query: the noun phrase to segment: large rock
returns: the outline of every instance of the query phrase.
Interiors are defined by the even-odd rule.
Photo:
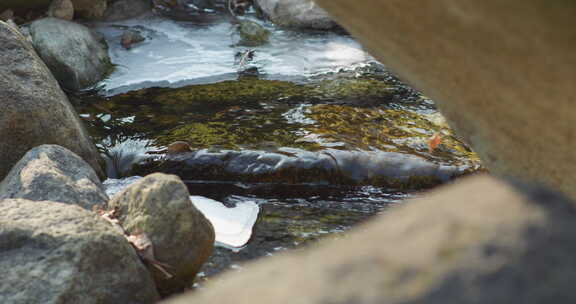
[[[312,0],[256,0],[257,4],[270,20],[276,24],[282,26],[294,28],[314,29],[325,30],[335,28],[337,25],[325,11],[314,3]]]
[[[98,175],[103,176],[103,172],[100,165],[100,156],[73,108],[48,69],[34,51],[32,47],[19,32],[5,23],[0,22],[0,44],[2,48],[0,55],[0,74],[3,78],[0,82],[0,100],[2,107],[0,114],[0,167],[0,179],[4,178],[13,165],[20,160],[25,153],[34,147],[43,144],[57,144],[67,148],[80,156],[92,166]]]
[[[156,259],[170,266],[167,270],[175,276],[169,279],[154,267],[149,267],[153,274],[159,290],[161,294],[166,295],[181,291],[191,286],[198,271],[212,252],[215,236],[214,230],[211,224],[200,211],[195,208],[190,200],[187,188],[178,177],[159,173],[150,175],[138,181],[114,196],[110,202],[110,207],[117,207],[120,221],[125,230],[131,234],[145,233],[152,242]]]
[[[42,145],[31,150],[14,166],[7,176],[0,184],[0,199],[13,198],[20,198],[35,201],[42,201],[46,200],[78,205],[88,210],[93,210],[94,207],[105,207],[108,199],[102,184],[93,169],[77,155],[65,148],[55,145]]]
[[[253,303],[255,299],[263,303],[391,303],[573,303],[576,299],[571,282],[576,279],[576,262],[573,257],[576,253],[576,208],[571,201],[559,197],[553,192],[509,185],[489,177],[476,177],[419,198],[392,210],[342,239],[330,241],[313,250],[289,254],[246,266],[245,271],[221,278],[217,283],[193,295],[186,296],[166,302],[172,304],[197,303]]]
[[[93,213],[77,207],[49,201],[37,202],[20,199],[0,200],[0,268],[5,270],[0,281],[0,303],[34,303],[154,303],[158,297],[151,277],[126,239],[109,224]]]
[[[576,87],[573,83],[576,73],[571,63],[576,61],[575,21],[576,1],[560,1],[551,6],[549,1],[539,0],[516,1],[510,0],[439,1],[341,0],[316,0],[370,50],[374,56],[437,102],[451,124],[473,147],[491,172],[501,175],[526,178],[547,184],[576,198],[576,143],[574,139],[576,115]]]
[[[35,49],[63,87],[69,90],[76,91],[92,86],[101,80],[111,71],[112,67],[106,43],[87,27],[79,24],[56,18],[44,18],[31,23],[30,32]]]

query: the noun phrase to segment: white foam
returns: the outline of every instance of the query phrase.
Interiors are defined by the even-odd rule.
[[[210,220],[214,227],[216,234],[216,241],[222,245],[234,248],[241,248],[250,240],[252,233],[252,229],[257,219],[259,211],[259,205],[252,201],[247,201],[237,202],[235,208],[228,208],[220,202],[200,196],[190,196],[191,200],[194,206],[199,210]]]
[[[95,28],[103,34],[109,45],[109,52],[113,63],[117,65],[116,71],[102,83],[105,89],[111,92],[119,88],[149,82],[164,82],[168,85],[182,81],[193,81],[197,79],[210,79],[223,75],[234,75],[239,69],[234,64],[234,54],[247,48],[236,46],[238,39],[233,26],[228,21],[207,26],[176,21],[155,16],[149,16],[126,21],[95,24]],[[368,63],[375,60],[363,50],[360,44],[350,37],[329,33],[320,35],[278,30],[267,24],[272,33],[269,44],[252,48],[256,50],[255,63],[263,74],[291,77],[304,77]],[[138,26],[147,40],[134,46],[131,50],[126,50],[120,46],[120,38],[125,28]]]

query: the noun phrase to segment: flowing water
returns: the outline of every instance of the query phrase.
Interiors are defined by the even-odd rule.
[[[99,94],[72,98],[98,146],[106,156],[110,178],[106,184],[110,191],[117,191],[131,181],[130,175],[164,172],[178,174],[187,184],[191,195],[215,200],[232,209],[248,203],[258,205],[259,215],[248,243],[239,248],[218,247],[200,275],[205,279],[225,269],[242,269],[237,263],[308,244],[328,235],[337,236],[341,233],[409,197],[416,191],[476,170],[480,167],[474,154],[454,136],[435,110],[433,103],[402,83],[364,51],[361,45],[345,34],[283,30],[262,22],[271,33],[270,43],[253,49],[255,56],[248,66],[259,70],[247,78],[235,61],[236,54],[248,49],[239,45],[235,24],[223,18],[208,22],[176,21],[152,15],[132,20],[92,25],[107,39],[115,71],[98,85]],[[127,50],[120,45],[121,35],[127,28],[140,32],[147,39]],[[191,151],[175,155],[165,155],[167,144],[183,139],[190,143]],[[427,141],[434,133],[443,134],[443,143],[434,151],[428,149]],[[233,217],[226,209],[226,221]]]
[[[178,87],[188,84],[199,84],[236,79],[238,68],[235,64],[235,54],[248,48],[237,45],[239,40],[235,25],[227,20],[219,20],[209,24],[190,22],[179,22],[161,17],[152,15],[121,22],[96,24],[95,28],[104,35],[110,47],[109,51],[113,63],[117,65],[117,69],[108,79],[101,83],[107,95],[111,95],[139,88],[155,86],[167,86]],[[266,28],[272,32],[270,43],[264,46],[251,48],[256,50],[256,55],[252,64],[258,66],[260,73],[268,79],[280,79],[303,80],[311,76],[367,64],[375,60],[364,51],[360,44],[350,37],[331,33],[302,33],[277,29],[271,25],[263,23]],[[146,37],[146,41],[129,50],[124,49],[120,44],[122,33],[129,28],[134,29],[140,32]]]

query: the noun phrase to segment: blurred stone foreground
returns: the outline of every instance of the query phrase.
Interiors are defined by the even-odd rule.
[[[361,41],[376,57],[437,102],[451,124],[477,151],[485,164],[496,177],[478,176],[459,181],[390,211],[339,240],[330,240],[316,248],[304,252],[292,253],[258,262],[247,271],[230,275],[199,292],[169,300],[165,303],[455,303],[575,303],[576,296],[571,287],[576,275],[576,241],[575,204],[571,201],[576,195],[575,154],[576,89],[574,85],[576,56],[576,1],[448,0],[425,1],[383,0],[317,0],[318,4]],[[534,184],[546,185],[546,191]]]

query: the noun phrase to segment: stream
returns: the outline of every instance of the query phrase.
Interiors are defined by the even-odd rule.
[[[95,29],[106,37],[112,62],[117,65],[116,71],[106,80],[101,83],[105,95],[113,95],[137,89],[154,86],[171,87],[180,87],[192,84],[204,84],[237,79],[238,66],[235,65],[235,54],[250,48],[238,45],[239,37],[233,24],[227,20],[218,20],[213,23],[180,22],[153,15],[120,22],[96,24]],[[376,61],[362,49],[361,45],[350,37],[331,33],[303,33],[286,30],[276,29],[273,25],[263,23],[264,27],[273,32],[269,44],[255,48],[257,50],[256,57],[252,64],[258,67],[261,76],[268,79],[304,81],[310,76],[337,71],[342,68],[350,68],[364,65]],[[137,29],[147,40],[130,50],[124,49],[119,42],[123,33],[127,28]]]
[[[152,14],[131,20],[91,25],[106,38],[115,71],[91,92],[70,97],[108,163],[106,188],[118,191],[131,178],[157,172],[177,174],[185,181],[193,197],[201,196],[219,202],[226,208],[236,208],[248,202],[258,207],[258,216],[247,243],[237,247],[218,246],[200,274],[200,284],[224,270],[242,271],[242,262],[288,250],[297,250],[328,236],[339,237],[341,233],[423,190],[482,169],[477,156],[453,134],[431,101],[403,83],[373,58],[352,37],[341,33],[287,30],[259,21],[271,34],[269,44],[249,48],[238,45],[239,36],[235,25],[224,18],[208,22],[176,21]],[[137,30],[147,39],[128,50],[120,45],[121,35],[127,29]],[[254,59],[245,66],[238,66],[235,56],[248,50],[254,50]],[[186,140],[190,147],[178,153],[166,153],[170,143]],[[432,136],[442,136],[441,144],[432,150],[428,143]]]

